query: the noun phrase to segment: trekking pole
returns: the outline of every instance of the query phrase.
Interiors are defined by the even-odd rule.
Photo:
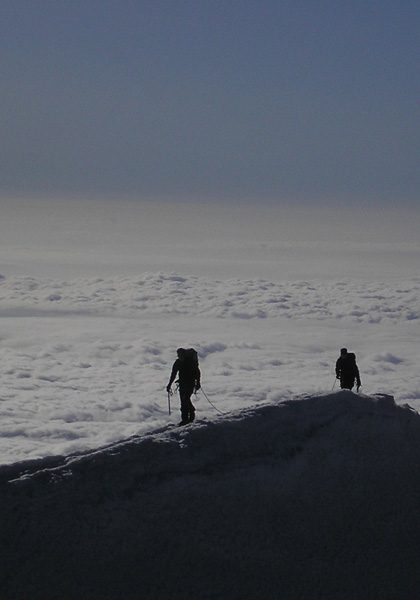
[[[172,392],[168,391],[168,414],[171,415],[171,408],[170,399],[171,393]]]
[[[204,396],[210,405],[219,413],[223,415],[226,414],[226,413],[218,409],[211,401],[208,397],[206,393],[205,392],[202,387],[200,389],[202,392]]]
[[[335,378],[334,381],[334,383],[332,387],[332,391],[333,391],[337,380],[337,378]]]

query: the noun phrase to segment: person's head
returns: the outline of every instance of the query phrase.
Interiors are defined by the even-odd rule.
[[[348,352],[347,349],[348,348],[341,348],[340,353],[341,356],[346,356]]]
[[[183,359],[185,356],[186,350],[183,348],[178,348],[177,351],[177,355],[179,359]]]

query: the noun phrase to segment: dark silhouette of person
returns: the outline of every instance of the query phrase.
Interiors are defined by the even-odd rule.
[[[195,408],[191,400],[192,393],[200,389],[201,385],[201,373],[199,367],[197,353],[194,349],[177,348],[177,359],[173,365],[168,385],[166,389],[168,393],[172,392],[171,387],[178,374],[179,391],[181,406],[181,420],[180,425],[184,425],[195,420]]]
[[[354,386],[356,382],[357,385],[357,392],[361,386],[360,374],[356,362],[356,358],[355,354],[351,352],[349,353],[346,348],[342,348],[340,352],[340,356],[336,362],[336,376],[340,381],[340,387],[343,389],[347,389],[351,390]]]
[[[347,348],[341,348],[340,353],[340,357],[337,359],[335,368],[336,374],[336,378],[340,380],[341,371],[344,364],[345,359],[347,356],[348,351]]]

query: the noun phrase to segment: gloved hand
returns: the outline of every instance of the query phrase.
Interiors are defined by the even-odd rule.
[[[167,393],[171,394],[172,392],[171,386],[169,383],[166,387],[166,389]]]

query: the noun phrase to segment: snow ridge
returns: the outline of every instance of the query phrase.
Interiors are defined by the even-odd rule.
[[[2,558],[2,598],[22,598],[155,599],[207,598],[246,599],[320,599],[415,598],[420,590],[417,556],[420,549],[420,482],[417,474],[420,461],[420,417],[413,409],[397,406],[391,396],[368,397],[342,392],[249,408],[211,421],[204,420],[186,428],[166,428],[80,455],[44,460],[1,468],[1,507],[4,523],[0,541],[7,550]]]

